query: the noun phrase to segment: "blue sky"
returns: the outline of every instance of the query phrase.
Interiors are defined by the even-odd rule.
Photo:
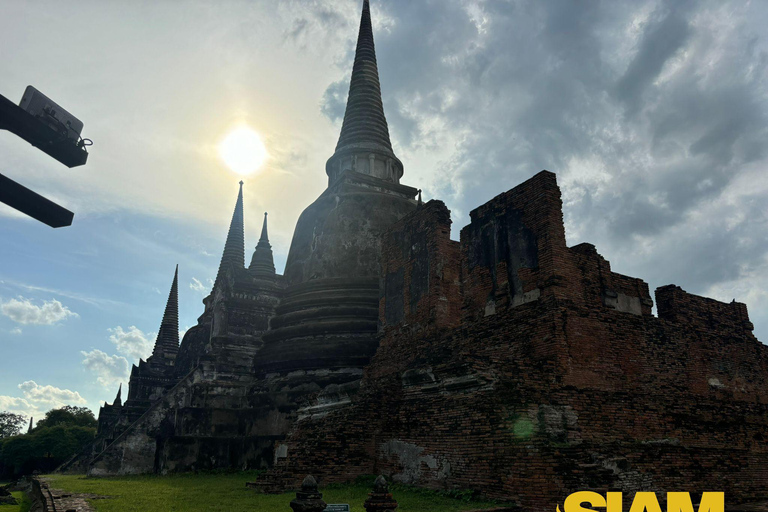
[[[0,207],[0,408],[37,416],[63,403],[93,407],[112,399],[130,364],[151,350],[175,267],[179,263],[180,329],[194,325],[218,264],[240,177],[228,170],[216,152],[218,141],[244,123],[261,134],[270,156],[260,173],[244,177],[247,259],[257,240],[263,212],[268,211],[277,269],[282,270],[297,216],[325,187],[324,161],[333,153],[345,103],[360,7],[356,0],[265,0],[209,2],[81,2],[75,7],[55,2],[5,2],[0,27],[0,62],[0,93],[16,102],[31,83],[85,122],[83,135],[94,140],[87,166],[69,170],[10,134],[0,133],[0,172],[76,211],[72,227],[54,230]],[[759,339],[768,340],[768,55],[763,26],[768,25],[768,7],[760,2],[652,0],[636,1],[372,0],[372,10],[384,101],[395,151],[406,167],[403,183],[424,189],[425,198],[442,198],[452,211],[455,234],[468,221],[468,211],[544,169],[555,172],[562,190],[568,243],[593,242],[616,271],[644,279],[654,288],[672,282],[693,293],[747,303]]]
[[[98,350],[111,357],[124,357],[133,364],[139,356],[147,357],[161,320],[176,262],[180,263],[180,330],[193,325],[202,310],[202,299],[210,289],[209,277],[216,274],[222,235],[211,229],[205,230],[192,223],[157,218],[140,214],[116,211],[109,214],[84,216],[67,229],[53,230],[41,224],[21,219],[0,223],[0,238],[7,242],[0,256],[0,297],[5,308],[0,316],[0,336],[7,363],[0,378],[4,395],[24,397],[17,388],[19,384],[30,381],[63,389],[77,390],[94,407],[91,395],[100,400],[114,395],[117,383],[124,379],[124,373],[97,357],[88,367],[84,364],[87,354]],[[132,344],[132,349],[119,349],[118,338]],[[255,246],[256,236],[252,229],[247,243]],[[284,266],[283,254],[276,257],[278,265]]]

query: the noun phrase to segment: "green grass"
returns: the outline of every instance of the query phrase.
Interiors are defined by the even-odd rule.
[[[257,473],[242,472],[226,474],[187,474],[164,476],[131,476],[108,478],[90,478],[74,475],[48,475],[51,487],[78,493],[90,493],[112,497],[90,501],[98,512],[172,512],[217,512],[290,511],[289,504],[296,494],[264,495],[245,487],[245,483],[254,480]],[[499,506],[495,503],[457,499],[434,492],[401,486],[394,486],[392,492],[399,505],[398,512],[455,512]],[[362,505],[371,489],[369,485],[359,483],[346,485],[334,485],[321,489],[326,503],[349,503],[353,512],[364,512]]]
[[[30,508],[31,504],[26,494],[22,492],[14,492],[10,493],[17,499],[18,505],[0,505],[0,512],[28,512]]]

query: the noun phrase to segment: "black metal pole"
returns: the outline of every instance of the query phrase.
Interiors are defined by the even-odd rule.
[[[70,226],[73,220],[74,213],[68,210],[5,176],[0,173],[0,202],[4,203],[29,216],[54,228]]]

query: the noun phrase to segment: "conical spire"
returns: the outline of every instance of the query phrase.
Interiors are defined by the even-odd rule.
[[[178,351],[179,343],[178,314],[178,265],[177,265],[162,321],[157,337],[151,358],[153,363],[171,364],[175,358]]]
[[[326,165],[326,171],[332,181],[340,171],[349,169],[397,182],[402,174],[402,164],[393,153],[386,118],[384,112],[376,57],[370,11],[369,0],[364,0],[346,110],[340,135],[335,152]]]
[[[369,1],[365,0],[363,6],[355,57],[350,84],[348,100],[342,128],[336,151],[350,144],[363,143],[371,143],[379,145],[388,150],[392,150],[387,123],[383,108],[370,12]]]
[[[268,233],[267,220],[268,212],[264,212],[264,217],[261,235],[259,241],[265,241],[269,243],[268,237]]]
[[[33,417],[30,417],[30,420],[28,429],[27,433],[29,434],[32,430],[33,426]]]
[[[115,406],[122,406],[121,394],[122,384],[120,384],[119,387],[116,397],[112,405]]]
[[[253,254],[249,270],[260,277],[268,277],[273,278],[275,274],[273,255],[268,237],[267,218],[267,212],[265,212],[261,236]]]
[[[244,268],[245,259],[244,238],[243,201],[243,195],[242,190],[243,182],[239,181],[240,188],[235,208],[231,222],[225,246],[214,286],[222,280],[230,266],[240,269]]]

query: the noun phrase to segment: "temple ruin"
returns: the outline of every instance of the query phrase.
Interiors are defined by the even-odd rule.
[[[673,285],[658,288],[653,298],[645,281],[616,273],[591,243],[567,247],[556,175],[545,170],[472,211],[458,241],[450,239],[451,214],[441,200],[422,203],[416,188],[403,184],[404,166],[393,152],[381,97],[369,5],[364,2],[346,112],[339,141],[326,166],[328,186],[298,219],[283,276],[275,271],[265,215],[260,238],[247,267],[244,245],[242,182],[215,282],[197,324],[178,342],[178,273],[174,278],[154,353],[132,369],[127,398],[101,408],[97,443],[63,468],[96,476],[238,468],[269,469],[258,485],[267,491],[299,488],[307,473],[323,483],[347,481],[364,474],[384,474],[394,481],[441,489],[469,489],[534,510],[554,511],[555,503],[576,490],[662,491],[724,491],[728,502],[739,503],[768,498],[768,349],[753,336],[746,306],[692,295]]]

